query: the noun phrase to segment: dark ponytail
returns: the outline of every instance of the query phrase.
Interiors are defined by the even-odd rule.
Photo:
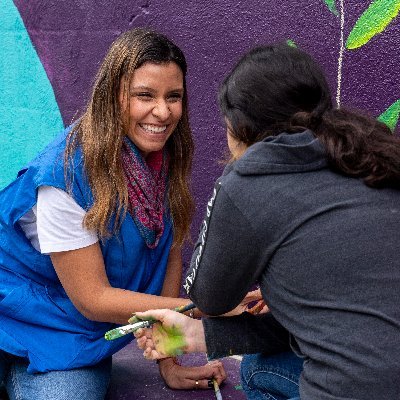
[[[363,114],[342,109],[338,109],[325,113],[319,125],[314,131],[326,150],[328,159],[332,168],[346,175],[363,179],[366,184],[371,187],[391,187],[400,188],[400,138],[394,135],[386,125],[374,119]]]
[[[277,135],[283,132],[292,133],[308,129],[312,130],[324,146],[332,169],[349,176],[362,178],[369,187],[400,187],[400,139],[392,133],[385,125],[366,115],[342,109],[333,109],[330,90],[324,75],[318,64],[305,52],[285,44],[273,46],[259,47],[252,50],[243,57],[224,81],[220,90],[219,99],[222,112],[229,122],[232,134],[236,139],[248,145],[260,141],[269,136]]]

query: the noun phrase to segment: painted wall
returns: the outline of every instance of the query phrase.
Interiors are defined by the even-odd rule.
[[[400,0],[288,0],[284,1],[264,0],[112,0],[0,0],[0,138],[1,142],[0,175],[0,187],[8,183],[17,170],[64,125],[69,124],[74,116],[79,114],[87,98],[94,74],[110,43],[122,32],[132,27],[150,27],[168,35],[184,50],[189,64],[188,83],[191,121],[196,142],[196,150],[193,177],[193,188],[198,207],[192,231],[196,234],[207,198],[222,169],[219,163],[225,148],[225,130],[217,107],[216,94],[220,82],[243,52],[258,44],[290,40],[313,55],[323,65],[333,92],[342,105],[368,110],[374,116],[381,117],[393,130],[397,129],[400,107],[400,17]]]

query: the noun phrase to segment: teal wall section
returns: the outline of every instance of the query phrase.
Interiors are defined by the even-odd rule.
[[[18,170],[49,142],[52,137],[63,128],[63,124],[60,112],[55,99],[54,93],[43,66],[31,41],[19,13],[12,0],[0,0],[0,47],[1,51],[0,66],[0,190],[15,177]]]

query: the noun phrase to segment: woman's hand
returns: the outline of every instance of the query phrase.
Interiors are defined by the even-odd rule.
[[[195,320],[177,312],[169,310],[152,310],[142,313],[136,313],[137,317],[144,320],[149,319],[155,319],[159,321],[152,326],[152,328],[146,329],[139,329],[134,334],[137,339],[138,347],[144,350],[143,356],[148,359],[159,359],[178,355],[183,353],[198,352],[206,352],[206,346],[203,326],[201,320]]]
[[[260,289],[258,289],[247,293],[245,297],[237,307],[231,311],[227,313],[223,314],[223,316],[228,317],[241,314],[246,311],[253,313],[266,312],[268,311],[268,308],[263,301]],[[251,308],[249,308],[249,305],[257,300],[257,304]],[[261,311],[255,312],[260,309]]]
[[[206,389],[210,388],[209,383],[210,380],[215,379],[219,384],[227,378],[222,363],[219,361],[213,361],[203,366],[195,367],[187,367],[179,365],[174,358],[167,358],[159,361],[160,373],[167,385],[172,389]]]

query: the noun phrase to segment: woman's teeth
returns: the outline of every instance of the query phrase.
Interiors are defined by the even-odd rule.
[[[167,127],[166,125],[162,126],[158,126],[146,124],[140,124],[140,125],[143,129],[152,133],[161,133],[165,131]]]

